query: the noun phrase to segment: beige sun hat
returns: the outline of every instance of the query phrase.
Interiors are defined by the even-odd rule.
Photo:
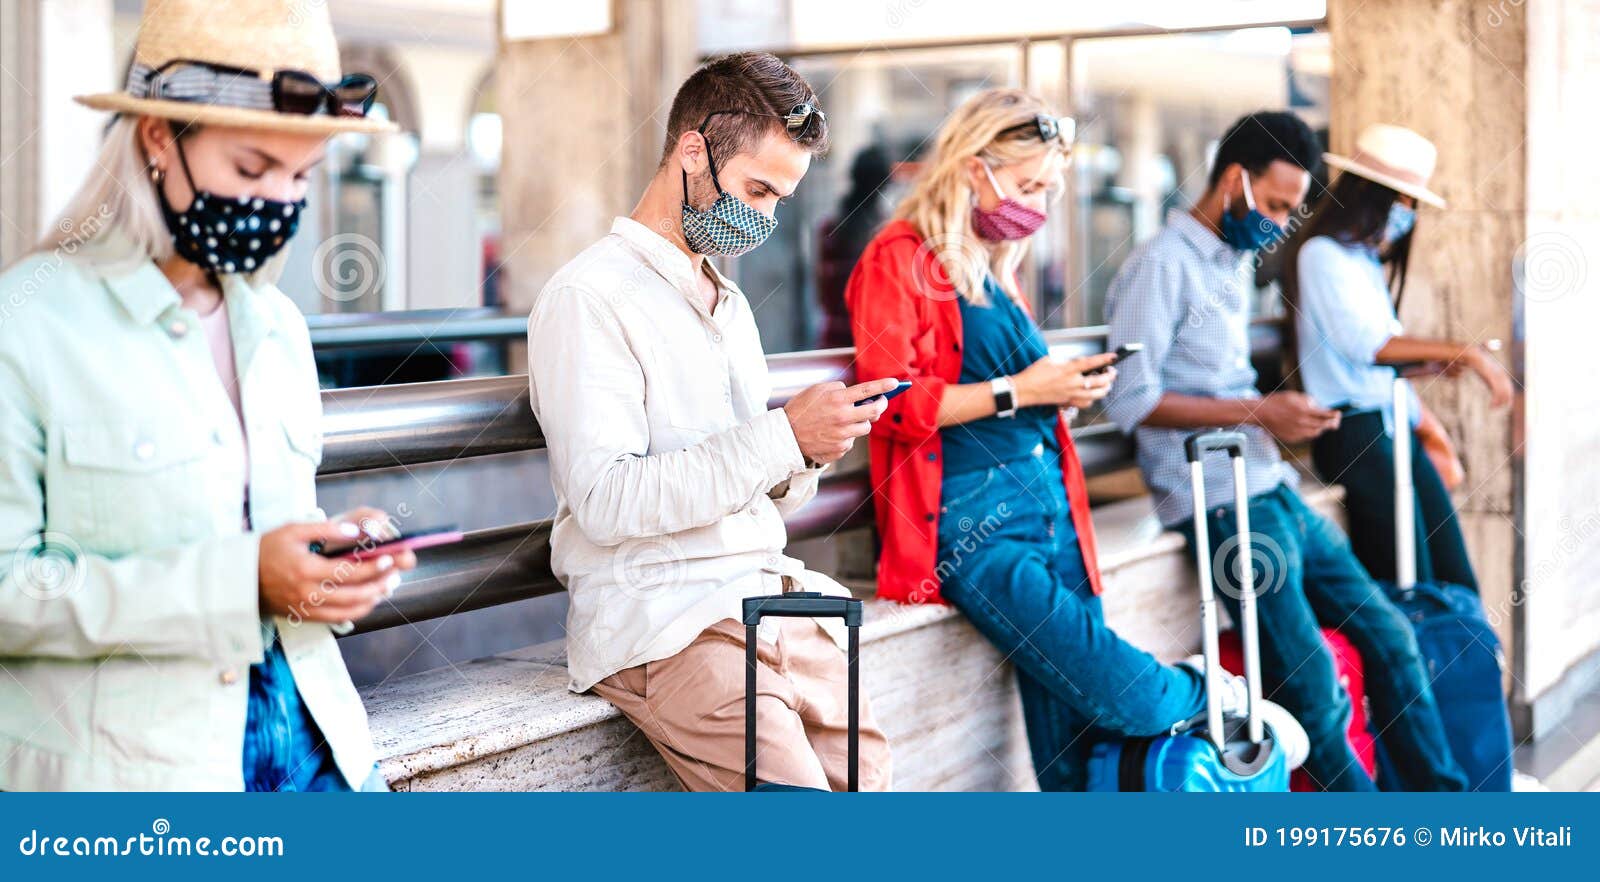
[[[1357,138],[1353,155],[1348,157],[1326,152],[1323,159],[1328,165],[1363,177],[1440,208],[1446,207],[1445,200],[1426,186],[1436,167],[1437,150],[1434,144],[1413,130],[1391,124],[1375,124],[1362,129]]]
[[[339,53],[326,3],[311,0],[148,0],[141,20],[133,62],[124,91],[76,96],[75,101],[96,109],[166,118],[191,123],[244,127],[310,134],[396,132],[393,122],[365,117],[283,112],[274,109],[272,81],[278,71],[302,71],[329,85],[341,80]],[[202,62],[247,73],[221,73],[193,66],[163,67],[174,61]]]

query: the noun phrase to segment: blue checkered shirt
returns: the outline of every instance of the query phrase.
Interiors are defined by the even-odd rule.
[[[1156,513],[1163,525],[1172,526],[1192,518],[1193,502],[1183,440],[1197,430],[1141,426],[1165,393],[1233,399],[1259,399],[1249,345],[1249,305],[1254,286],[1252,253],[1235,250],[1185,210],[1172,210],[1162,231],[1132,252],[1109,287],[1105,304],[1110,348],[1129,342],[1143,342],[1144,351],[1118,365],[1118,376],[1106,403],[1106,415],[1136,441],[1138,462],[1156,502]],[[1297,474],[1282,458],[1275,440],[1261,427],[1240,426],[1250,441],[1246,449],[1247,485],[1251,497],[1271,491],[1284,482],[1296,486]],[[1234,501],[1232,471],[1225,454],[1213,453],[1206,461],[1206,507],[1214,508]]]

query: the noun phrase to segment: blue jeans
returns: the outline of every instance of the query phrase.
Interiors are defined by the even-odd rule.
[[[938,536],[942,596],[961,611],[1016,667],[1033,763],[1041,790],[1084,790],[1088,754],[1095,742],[1114,738],[1160,734],[1204,710],[1204,682],[1197,671],[1166,665],[1119,637],[1105,625],[1099,598],[1092,593],[1068,507],[1058,452],[1042,447],[1033,457],[994,467],[944,477]]]
[[[1250,500],[1249,515],[1257,584],[1264,694],[1290,711],[1306,729],[1312,748],[1303,768],[1325,790],[1374,790],[1374,785],[1349,746],[1346,734],[1351,712],[1348,696],[1338,683],[1334,662],[1321,637],[1320,626],[1337,627],[1362,654],[1372,725],[1401,772],[1404,790],[1457,791],[1466,789],[1467,779],[1451,754],[1423,660],[1410,625],[1355,558],[1347,539],[1334,523],[1308,508],[1293,489],[1283,484]],[[1236,620],[1238,615],[1237,586],[1223,573],[1232,571],[1237,556],[1220,557],[1221,545],[1237,535],[1236,507],[1227,504],[1206,513],[1220,597]],[[1192,554],[1195,540],[1192,523],[1181,524]]]
[[[263,660],[251,666],[247,716],[242,759],[246,792],[333,791],[350,791],[319,728],[302,701],[280,642],[275,637]],[[361,791],[388,790],[387,785],[375,770],[362,785]]]

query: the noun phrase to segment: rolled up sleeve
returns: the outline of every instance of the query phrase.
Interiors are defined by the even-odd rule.
[[[1105,402],[1105,415],[1126,434],[1131,434],[1156,407],[1165,391],[1162,384],[1162,370],[1184,311],[1182,287],[1177,274],[1159,260],[1143,257],[1123,267],[1108,289],[1105,307],[1108,332],[1107,347],[1112,350],[1127,343],[1143,343],[1143,351],[1117,365],[1117,376]]]

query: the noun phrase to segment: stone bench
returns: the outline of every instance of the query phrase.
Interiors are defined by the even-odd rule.
[[[558,641],[397,679],[363,691],[384,775],[396,790],[671,790],[677,782],[646,740],[602,698],[569,693],[563,642]],[[896,790],[1032,790],[1033,779],[1013,672],[996,651],[953,608],[930,606],[909,607],[869,599],[862,636],[863,683],[894,751]],[[1168,661],[1197,651],[1199,630],[1193,570],[1181,535],[1160,530],[1147,496],[1096,507],[1094,514],[1100,544],[1106,618],[1128,639]],[[1311,506],[1342,520],[1340,489],[1302,484]],[[849,586],[865,597],[873,586]]]

